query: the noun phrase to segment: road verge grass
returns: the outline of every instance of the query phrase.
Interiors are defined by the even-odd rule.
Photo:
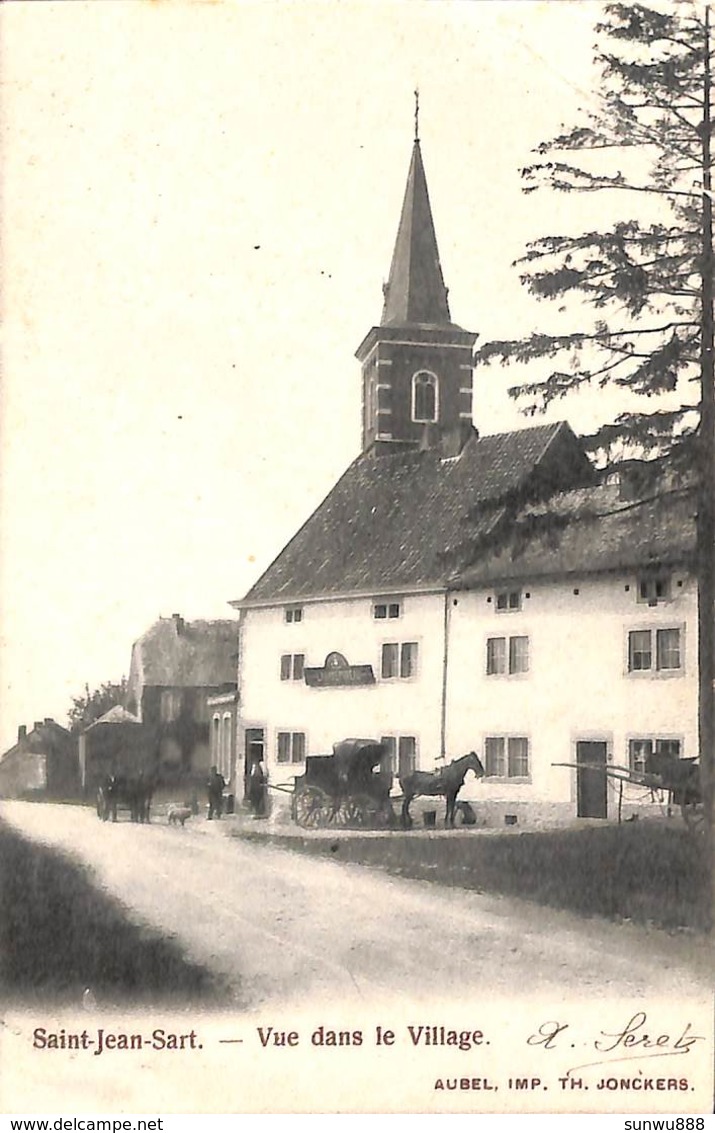
[[[0,993],[4,1002],[57,1001],[79,1004],[87,987],[102,1006],[119,1004],[175,1006],[200,1000],[208,1005],[218,1002],[219,990],[210,972],[186,959],[178,945],[148,927],[132,922],[119,902],[96,887],[86,869],[66,855],[29,841],[0,821]]]
[[[643,822],[617,826],[487,835],[457,833],[453,835],[393,832],[380,838],[362,836],[359,832],[333,839],[308,835],[269,835],[270,843],[299,852],[380,868],[391,874],[466,889],[514,896],[585,915],[655,925],[661,928],[706,931],[710,926],[709,881],[702,840],[683,830]],[[249,832],[241,836],[266,838]]]

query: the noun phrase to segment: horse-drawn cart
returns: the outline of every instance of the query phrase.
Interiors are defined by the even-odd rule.
[[[704,807],[701,789],[699,762],[692,758],[680,758],[660,752],[655,752],[647,756],[642,770],[612,764],[570,763],[554,763],[553,766],[571,767],[578,770],[587,769],[605,774],[608,779],[619,783],[618,818],[620,822],[624,786],[629,785],[645,788],[654,800],[658,794],[666,794],[669,815],[672,805],[680,807],[681,813],[687,827],[694,832],[704,831]]]
[[[303,828],[339,827],[354,828],[385,828],[393,824],[394,816],[390,795],[392,776],[381,768],[386,753],[384,747],[375,740],[347,739],[333,745],[333,755],[306,757],[305,774],[295,779],[291,811],[293,819]]]

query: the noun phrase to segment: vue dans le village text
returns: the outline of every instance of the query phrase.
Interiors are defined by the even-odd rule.
[[[217,1040],[225,1044],[251,1044],[267,1051],[287,1051],[308,1047],[322,1049],[377,1047],[383,1050],[406,1045],[451,1057],[443,1076],[435,1079],[434,1090],[497,1091],[500,1087],[510,1090],[632,1090],[647,1093],[692,1091],[695,1087],[687,1076],[689,1056],[699,1050],[706,1037],[696,1033],[689,1021],[672,1028],[652,1027],[645,1011],[634,1013],[626,1022],[584,1037],[568,1023],[548,1019],[524,1036],[524,1047],[553,1053],[555,1077],[551,1081],[518,1072],[515,1064],[513,1072],[502,1078],[490,1077],[470,1064],[475,1054],[485,1059],[491,1038],[481,1029],[461,1029],[442,1024],[425,1023],[394,1027],[382,1024],[363,1029],[343,1030],[320,1025],[309,1030],[288,1030],[271,1025],[254,1026],[244,1036]],[[204,1049],[198,1032],[194,1029],[181,1033],[159,1029],[131,1032],[102,1028],[77,1030],[34,1028],[32,1045],[37,1052],[84,1051],[94,1056],[150,1050],[169,1053]],[[657,1072],[619,1067],[619,1063],[636,1057],[646,1063],[649,1058],[658,1058]],[[572,1066],[563,1070],[565,1057]]]

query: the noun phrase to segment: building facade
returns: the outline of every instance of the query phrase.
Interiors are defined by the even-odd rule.
[[[166,781],[203,781],[211,764],[211,734],[213,711],[208,704],[210,698],[226,693],[235,694],[236,685],[237,647],[237,626],[235,620],[187,621],[177,613],[168,618],[160,618],[133,644],[127,693],[127,709],[137,717],[151,752],[150,763]]]
[[[236,749],[239,768],[259,746],[273,784],[286,785],[303,770],[306,755],[330,752],[333,742],[352,735],[382,739],[389,768],[397,778],[413,768],[429,769],[476,749],[487,771],[483,781],[466,783],[465,795],[477,801],[483,821],[513,824],[547,819],[604,818],[653,801],[641,788],[621,787],[604,773],[608,765],[640,770],[652,749],[692,757],[697,739],[697,593],[693,579],[694,507],[687,489],[628,491],[625,483],[601,482],[566,422],[480,438],[472,422],[473,334],[452,322],[440,262],[419,141],[415,140],[380,325],[372,328],[356,352],[362,366],[362,451],[322,503],[237,607],[240,613]],[[597,765],[588,773],[572,765],[585,762]]]

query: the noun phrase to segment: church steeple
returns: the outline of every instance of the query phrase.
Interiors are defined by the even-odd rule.
[[[446,288],[443,278],[419,139],[415,137],[403,203],[388,281],[384,286],[384,304],[380,325],[449,325],[451,321]]]
[[[394,451],[397,447],[427,447],[458,448],[472,431],[472,349],[477,336],[451,322],[447,290],[443,278],[418,132],[418,105],[416,101],[414,139],[406,187],[387,285],[383,285],[384,303],[380,325],[371,329],[356,353],[363,366],[363,448]]]

